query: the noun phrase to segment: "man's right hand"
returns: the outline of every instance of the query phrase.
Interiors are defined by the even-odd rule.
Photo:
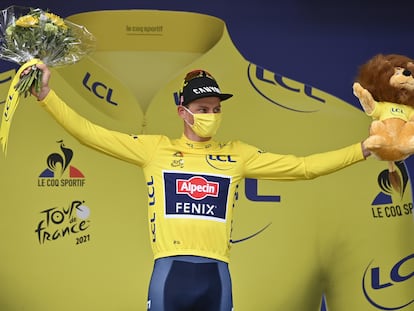
[[[51,74],[50,70],[49,69],[45,64],[41,63],[36,65],[37,68],[42,71],[42,78],[40,91],[37,94],[34,88],[32,88],[31,93],[32,95],[36,97],[39,101],[44,99],[46,97],[50,90],[49,85],[48,85]],[[33,69],[29,68],[22,72],[23,76],[25,74],[27,74]]]

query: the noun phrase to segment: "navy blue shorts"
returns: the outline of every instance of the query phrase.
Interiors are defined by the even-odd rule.
[[[172,256],[158,259],[155,261],[149,288],[147,310],[154,311],[233,311],[231,279],[227,263],[212,259],[194,256]]]

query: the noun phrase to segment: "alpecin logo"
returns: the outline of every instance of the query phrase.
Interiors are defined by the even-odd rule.
[[[53,207],[40,211],[41,218],[34,231],[36,235],[39,244],[44,244],[70,237],[75,237],[75,244],[78,245],[90,241],[90,236],[87,232],[90,225],[90,209],[86,206],[84,201],[72,201],[68,207]]]
[[[231,178],[223,175],[216,175],[212,174],[196,175],[190,172],[163,171],[165,203],[165,217],[206,219],[223,222],[226,221],[229,189],[230,189]],[[152,198],[155,200],[155,196]]]
[[[183,179],[177,179],[176,184],[177,194],[186,194],[190,197],[196,200],[201,200],[209,196],[213,197],[217,197],[219,192],[219,183],[215,182],[208,181],[204,178],[200,176],[194,176],[187,180]]]
[[[46,161],[48,167],[39,175],[38,182],[38,187],[83,187],[85,184],[85,177],[81,171],[71,165],[71,163],[73,156],[73,150],[64,146],[63,140],[57,141],[60,145],[61,153],[52,153],[48,156]]]

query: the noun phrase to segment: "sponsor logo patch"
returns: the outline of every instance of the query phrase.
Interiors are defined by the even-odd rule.
[[[216,175],[198,174],[175,172],[164,172],[164,181],[166,206],[165,217],[192,218],[207,219],[219,221],[225,221],[226,219],[229,190],[231,179],[229,176]]]
[[[217,197],[219,192],[219,182],[210,182],[203,177],[198,176],[194,176],[189,179],[177,179],[176,184],[177,194],[186,194],[190,197],[197,200],[202,200],[208,196]]]

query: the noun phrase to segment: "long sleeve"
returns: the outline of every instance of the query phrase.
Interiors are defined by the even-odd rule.
[[[337,150],[321,153],[319,153],[303,157],[299,157],[292,155],[285,155],[263,152],[259,152],[253,147],[244,144],[242,145],[244,150],[242,154],[246,155],[245,176],[251,178],[278,180],[288,180],[311,179],[332,173],[360,161],[365,159],[362,152],[361,144],[357,143]]]
[[[140,135],[131,135],[109,130],[91,122],[76,112],[60,99],[52,89],[49,93],[40,103],[68,133],[75,137],[81,143],[94,149],[112,156],[141,166],[145,165],[150,158],[162,136]]]

